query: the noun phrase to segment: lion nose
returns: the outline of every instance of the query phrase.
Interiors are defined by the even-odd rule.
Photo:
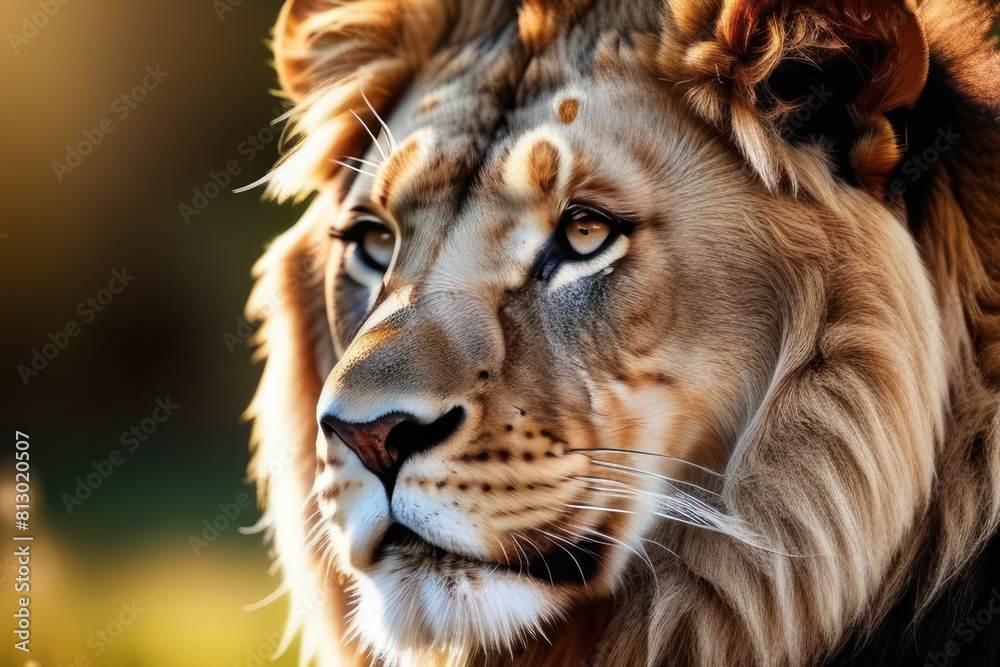
[[[370,422],[358,423],[341,420],[328,408],[320,418],[320,424],[328,442],[337,437],[359,457],[363,464],[382,481],[390,501],[398,473],[406,459],[417,453],[428,450],[445,441],[458,427],[465,417],[465,410],[459,405],[429,423],[424,423],[409,413],[393,412]]]

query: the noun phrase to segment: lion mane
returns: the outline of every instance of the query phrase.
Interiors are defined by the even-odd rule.
[[[758,232],[768,254],[786,259],[776,287],[774,356],[747,405],[716,428],[721,434],[692,455],[721,474],[707,482],[718,496],[716,529],[660,524],[645,533],[670,549],[648,552],[649,569],[637,568],[630,584],[544,620],[541,627],[499,653],[465,647],[452,661],[534,665],[735,665],[864,664],[885,658],[918,665],[940,654],[956,660],[1000,661],[997,622],[964,639],[958,623],[984,606],[995,578],[1000,498],[1000,58],[989,38],[989,3],[972,0],[670,0],[522,0],[287,0],[275,28],[273,48],[280,85],[290,104],[288,138],[292,144],[269,177],[268,195],[279,200],[312,198],[304,217],[272,243],[253,271],[257,279],[246,313],[262,323],[256,338],[264,375],[248,413],[254,421],[251,479],[256,483],[277,568],[292,601],[285,645],[300,634],[303,661],[315,657],[324,665],[393,661],[357,637],[351,585],[312,540],[310,493],[317,476],[317,407],[327,376],[346,352],[327,313],[325,216],[339,207],[357,175],[341,158],[364,155],[375,139],[354,113],[389,119],[409,92],[431,78],[457,77],[475,65],[477,49],[504,34],[516,56],[481,76],[509,109],[556,76],[536,61],[556,51],[571,60],[582,34],[595,67],[605,73],[642,71],[679,103],[766,194],[825,212]],[[876,209],[894,217],[894,226],[865,225]],[[577,114],[575,103],[557,109],[559,123]],[[907,285],[884,277],[895,270],[914,277]]]

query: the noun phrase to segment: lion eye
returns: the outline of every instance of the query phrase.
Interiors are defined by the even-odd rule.
[[[569,205],[564,211],[556,241],[565,258],[578,261],[590,259],[609,247],[626,229],[624,222],[602,210],[583,204],[575,203]]]
[[[569,221],[564,231],[568,245],[576,253],[581,256],[588,256],[602,248],[612,231],[611,225],[603,221],[591,219]]]
[[[364,231],[359,242],[359,250],[362,254],[362,259],[374,269],[383,272],[387,270],[393,257],[395,241],[393,233],[383,225],[379,224],[371,226]]]
[[[330,230],[329,235],[347,245],[344,257],[344,270],[357,283],[373,288],[380,283],[392,262],[395,249],[395,236],[391,229],[380,219],[372,214],[363,213],[353,220],[353,225],[344,231]]]

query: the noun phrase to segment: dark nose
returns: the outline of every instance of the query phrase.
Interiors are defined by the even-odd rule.
[[[320,418],[320,424],[327,440],[338,437],[360,458],[363,464],[380,478],[390,500],[398,473],[406,459],[416,453],[430,449],[443,442],[454,432],[465,417],[465,411],[461,406],[457,406],[430,423],[421,423],[415,416],[404,413],[391,413],[373,421],[365,423],[344,422],[328,411]]]

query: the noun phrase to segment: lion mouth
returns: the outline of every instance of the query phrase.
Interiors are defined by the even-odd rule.
[[[429,542],[402,524],[395,521],[386,532],[374,553],[373,565],[393,555],[399,555],[423,564],[428,562],[446,570],[455,570],[473,568],[489,568],[495,571],[504,571],[517,575],[525,575],[552,585],[584,585],[598,574],[601,560],[605,559],[608,543],[584,538],[553,543],[552,548],[542,551],[524,543],[515,555],[511,555],[510,562],[485,561],[454,553]]]

